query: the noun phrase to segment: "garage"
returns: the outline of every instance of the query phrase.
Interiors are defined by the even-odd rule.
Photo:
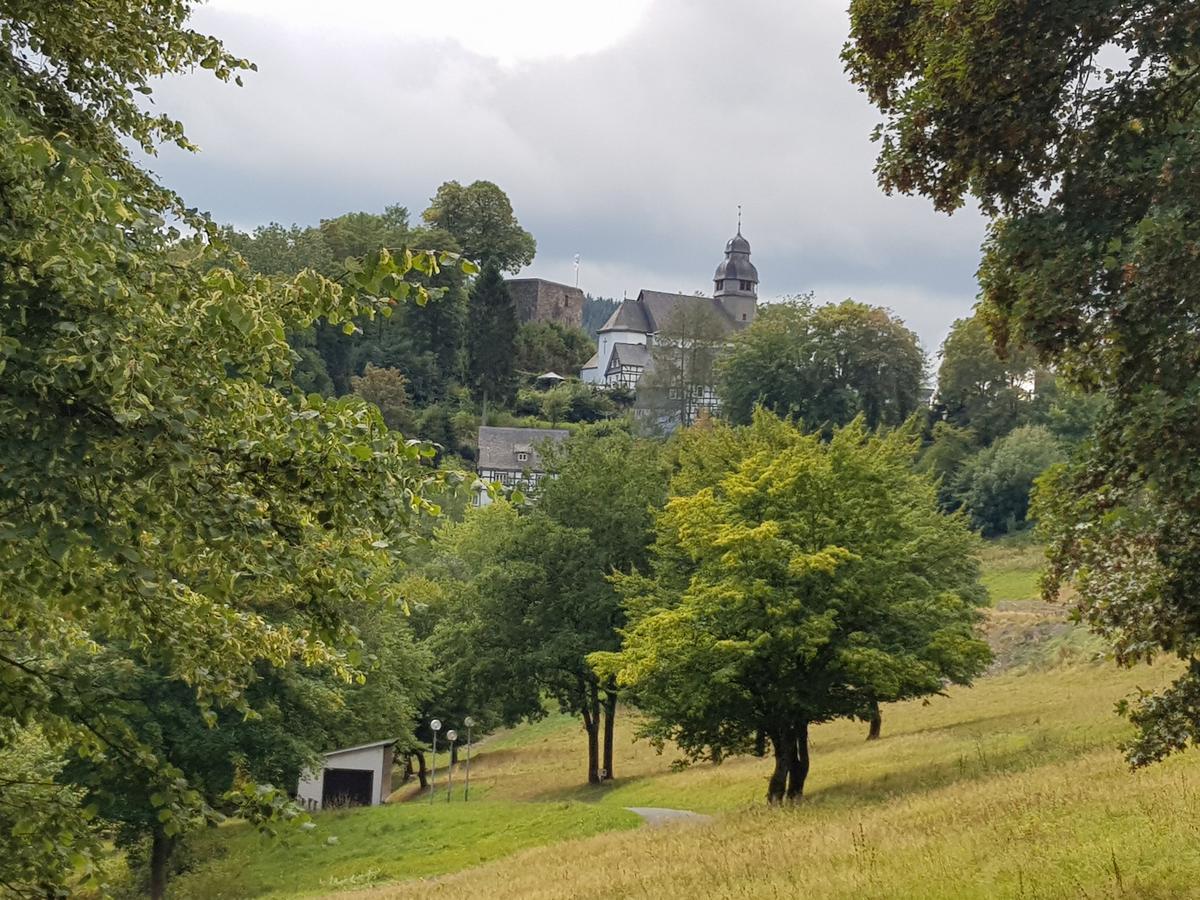
[[[390,794],[394,747],[397,742],[393,739],[331,751],[323,755],[323,764],[319,771],[309,771],[302,774],[297,790],[297,801],[309,810],[365,805],[380,805]]]

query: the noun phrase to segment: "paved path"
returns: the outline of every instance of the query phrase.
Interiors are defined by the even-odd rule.
[[[664,808],[640,807],[626,807],[626,809],[638,815],[651,827],[656,827],[678,822],[702,822],[710,820],[711,816],[690,811]]]

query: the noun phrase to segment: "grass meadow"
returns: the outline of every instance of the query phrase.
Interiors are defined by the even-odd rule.
[[[1022,596],[1026,568],[1041,549],[1014,541],[990,546],[985,563],[997,603],[988,626],[1003,664],[971,688],[953,688],[944,697],[884,707],[883,739],[867,743],[864,723],[838,722],[816,727],[807,798],[793,809],[764,808],[769,761],[746,758],[677,769],[670,749],[662,755],[635,738],[636,718],[628,713],[618,722],[616,780],[599,788],[584,785],[585,742],[579,723],[561,715],[492,736],[478,746],[472,769],[472,803],[461,803],[462,765],[455,774],[455,802],[430,804],[412,786],[399,789],[387,807],[317,815],[315,830],[282,843],[264,840],[242,825],[210,831],[196,849],[197,869],[176,881],[174,897],[266,897],[415,898],[722,898],[1165,898],[1200,897],[1200,755],[1184,755],[1144,771],[1130,772],[1117,747],[1129,728],[1114,712],[1116,702],[1139,689],[1163,687],[1177,670],[1172,662],[1124,671],[1103,658],[1094,639],[1064,622],[1061,611]],[[629,806],[669,807],[708,813],[710,821],[648,829],[624,809]],[[439,760],[439,788],[444,790],[445,758]]]

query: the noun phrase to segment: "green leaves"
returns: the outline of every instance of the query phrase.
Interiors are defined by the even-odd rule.
[[[1012,0],[981,4],[924,4],[907,0],[854,0],[850,41],[844,54],[849,72],[885,116],[878,170],[884,188],[926,194],[940,209],[954,209],[971,193],[993,217],[979,273],[986,314],[999,350],[1026,345],[1067,382],[1091,394],[1107,409],[1076,464],[1048,479],[1041,504],[1052,545],[1051,590],[1074,583],[1078,615],[1115,643],[1121,661],[1146,660],[1158,651],[1194,660],[1200,652],[1200,629],[1190,608],[1200,586],[1200,482],[1195,461],[1200,445],[1194,417],[1200,391],[1196,298],[1200,295],[1200,199],[1195,32],[1195,10],[1190,4],[1156,2],[1116,5],[1098,0],[1035,4]],[[1141,732],[1127,752],[1139,765],[1200,741],[1194,702],[1200,675],[1190,670],[1172,688],[1129,709]],[[1111,47],[1122,48],[1120,66],[1101,67]]]
[[[279,758],[291,759],[280,784],[296,777],[295,728],[276,732],[269,755],[257,741],[288,695],[261,691],[263,683],[300,671],[344,686],[360,680],[367,659],[356,623],[370,608],[393,608],[396,576],[420,519],[437,510],[424,496],[436,475],[421,462],[429,448],[404,442],[363,400],[281,394],[295,359],[286,334],[321,319],[349,326],[431,291],[405,279],[458,264],[458,258],[426,251],[368,254],[342,282],[310,270],[293,276],[256,275],[221,241],[210,223],[182,206],[131,164],[119,140],[184,139],[174,122],[145,117],[129,98],[150,77],[198,64],[222,78],[248,66],[182,25],[190,4],[168,2],[146,7],[101,1],[66,21],[26,3],[15,39],[34,40],[45,70],[37,77],[0,60],[0,176],[5,209],[0,225],[0,568],[0,794],[26,810],[10,821],[0,803],[0,832],[26,836],[4,844],[0,884],[36,886],[38,895],[75,877],[97,833],[123,823],[122,841],[155,829],[173,836],[211,820],[238,760],[251,783]],[[20,768],[8,758],[35,739],[46,744],[36,790],[12,787],[2,780]],[[304,722],[322,721],[340,704],[335,690],[307,688]],[[377,706],[405,714],[414,686],[397,675],[398,698]],[[287,792],[277,791],[250,804],[263,815],[284,810]],[[399,668],[420,663],[398,637],[392,658]],[[185,235],[167,223],[181,218],[191,226]]]
[[[748,752],[759,732],[776,738],[803,723],[867,715],[872,704],[934,693],[949,679],[963,684],[984,670],[988,646],[974,633],[981,593],[973,539],[961,520],[940,515],[932,485],[911,471],[912,444],[902,433],[874,436],[856,422],[824,441],[760,411],[748,427],[711,426],[683,433],[672,497],[658,518],[649,577],[616,576],[629,617],[620,651],[590,657],[599,672],[618,679],[648,718],[643,733],[655,739],[675,741],[691,758]]]

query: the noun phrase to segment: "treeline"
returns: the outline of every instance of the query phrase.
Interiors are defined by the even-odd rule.
[[[1029,352],[1014,348],[1001,359],[983,321],[977,315],[955,322],[940,351],[935,388],[927,389],[927,362],[915,334],[886,310],[851,301],[818,306],[808,297],[765,306],[750,327],[735,337],[729,350],[716,358],[712,368],[726,419],[747,424],[758,405],[822,432],[862,415],[868,427],[899,427],[915,415],[923,436],[923,449],[915,465],[938,480],[940,506],[949,513],[963,508],[976,529],[991,537],[1026,526],[1033,482],[1085,438],[1101,411],[1101,401],[1065,386],[1048,367],[1039,366]]]
[[[549,370],[573,376],[596,348],[583,330],[545,322],[518,323],[516,308],[503,280],[503,272],[514,273],[534,259],[536,240],[519,225],[505,192],[491,182],[479,181],[465,186],[450,181],[441,186],[415,226],[406,207],[391,205],[380,214],[355,212],[328,219],[310,227],[269,224],[248,234],[226,229],[224,239],[254,271],[273,276],[293,276],[308,268],[332,279],[345,274],[346,264],[382,247],[396,251],[433,248],[460,254],[483,265],[484,271],[474,278],[451,266],[415,277],[430,293],[426,305],[398,304],[390,316],[333,324],[325,320],[288,333],[296,359],[291,378],[297,390],[333,397],[356,393],[383,408],[389,426],[413,438],[434,442],[447,454],[471,461],[485,397],[493,414],[539,415],[526,400],[519,412],[512,409],[519,390]],[[588,404],[573,398],[562,413],[570,421],[590,421],[602,415],[580,408]],[[602,399],[595,398],[592,407],[606,407]]]

